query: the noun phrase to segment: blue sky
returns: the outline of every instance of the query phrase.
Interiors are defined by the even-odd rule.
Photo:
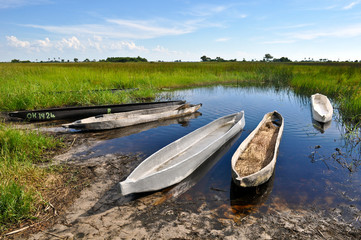
[[[52,59],[74,60],[74,58],[96,60],[119,56],[141,56],[153,61],[161,60],[166,61],[180,60],[185,61],[199,61],[203,54],[212,58],[261,60],[267,52],[276,58],[287,57],[293,60],[302,60],[306,58],[338,60],[361,60],[361,0],[236,0],[227,1],[205,0],[194,1],[182,0],[134,0],[130,1],[96,0],[0,0],[0,61],[8,61],[15,59],[38,61]]]

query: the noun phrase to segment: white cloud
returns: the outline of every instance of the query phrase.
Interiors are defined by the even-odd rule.
[[[122,41],[118,41],[116,42],[112,42],[109,46],[109,48],[109,49],[114,50],[122,50],[126,49],[129,50],[146,51],[144,52],[149,51],[143,46],[137,46],[134,42]],[[104,48],[108,48],[108,47],[106,47]]]
[[[49,38],[45,38],[45,40],[36,40],[36,42],[39,46],[40,47],[49,48],[47,47],[52,47],[52,45]]]
[[[30,46],[30,42],[28,41],[22,41],[18,39],[14,36],[6,36],[6,37],[8,44],[9,45],[13,47],[20,48],[29,48]]]
[[[62,40],[58,42],[56,46],[59,50],[63,50],[65,48],[77,50],[81,50],[85,49],[85,47],[79,40],[79,39],[74,36],[72,37],[67,39],[63,38]]]
[[[355,6],[360,3],[360,0],[359,0],[352,2],[344,7],[342,8],[345,10],[349,10],[353,8]]]
[[[232,6],[220,5],[204,4],[193,7],[188,13],[190,15],[200,17],[206,17],[224,12],[226,10]]]
[[[189,33],[193,31],[193,27],[185,25],[179,25],[173,24],[172,23],[173,27],[162,27],[156,25],[158,24],[154,22],[156,21],[135,21],[120,19],[108,19],[107,21],[115,24],[122,28],[123,28],[130,32],[139,32],[141,37],[142,35],[147,37],[145,38],[152,38],[161,36],[178,35]]]
[[[107,19],[105,24],[88,24],[64,26],[56,26],[38,25],[28,24],[23,26],[34,28],[42,29],[48,32],[64,35],[70,35],[95,37],[99,39],[105,38],[130,39],[145,39],[186,34],[195,31],[198,27],[196,22],[188,22],[180,23],[167,20],[157,20],[139,21],[135,20],[113,19]]]

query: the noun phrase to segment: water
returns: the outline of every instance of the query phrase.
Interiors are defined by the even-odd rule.
[[[191,103],[202,103],[201,114],[181,119],[133,127],[96,133],[95,136],[102,140],[100,144],[78,155],[93,157],[106,154],[141,153],[144,159],[151,154],[175,140],[196,129],[222,116],[245,110],[246,125],[243,132],[222,148],[201,167],[185,181],[169,189],[163,190],[165,196],[181,203],[200,204],[206,202],[209,209],[217,209],[222,216],[240,216],[256,211],[266,211],[270,208],[286,207],[291,209],[308,208],[328,209],[343,204],[347,204],[361,207],[361,184],[360,161],[357,167],[351,164],[360,160],[360,147],[353,148],[352,144],[345,139],[343,127],[338,121],[339,117],[336,108],[333,120],[329,126],[315,126],[312,120],[309,99],[285,90],[217,86],[193,89],[179,90],[172,93],[175,98],[184,99]],[[284,131],[279,150],[275,172],[269,182],[256,188],[246,189],[241,189],[233,185],[231,177],[231,157],[238,146],[258,124],[264,114],[276,110],[285,118]]]

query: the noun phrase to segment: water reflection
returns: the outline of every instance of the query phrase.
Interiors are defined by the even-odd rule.
[[[275,173],[274,172],[270,179],[265,183],[256,187],[248,187],[246,188],[238,186],[232,181],[230,188],[230,203],[232,212],[235,216],[234,219],[239,220],[254,212],[265,203],[269,196],[272,191],[273,187]]]
[[[312,118],[312,123],[314,128],[318,131],[323,134],[328,128],[330,128],[332,120],[325,123],[322,123],[317,121],[313,119]]]

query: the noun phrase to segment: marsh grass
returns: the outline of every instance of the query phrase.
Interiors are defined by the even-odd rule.
[[[337,102],[345,119],[350,119],[361,111],[361,63],[322,63],[314,64],[292,63],[244,62],[238,62],[167,63],[32,63],[24,64],[4,63],[0,64],[0,110],[5,111],[67,106],[107,104],[138,102],[156,98],[162,88],[173,88],[228,83],[248,84],[253,86],[268,85],[279,87],[290,87],[299,94],[310,95],[317,92],[327,95]],[[93,90],[115,89],[122,89],[138,88],[138,91],[94,91]]]
[[[46,157],[48,151],[61,146],[61,142],[51,137],[45,136],[37,132],[14,129],[11,126],[0,123],[0,231],[2,231],[12,224],[21,222],[22,220],[34,218],[37,207],[43,203],[41,196],[36,190],[42,186],[43,181],[50,172],[46,169],[38,167],[34,163],[49,161]]]

